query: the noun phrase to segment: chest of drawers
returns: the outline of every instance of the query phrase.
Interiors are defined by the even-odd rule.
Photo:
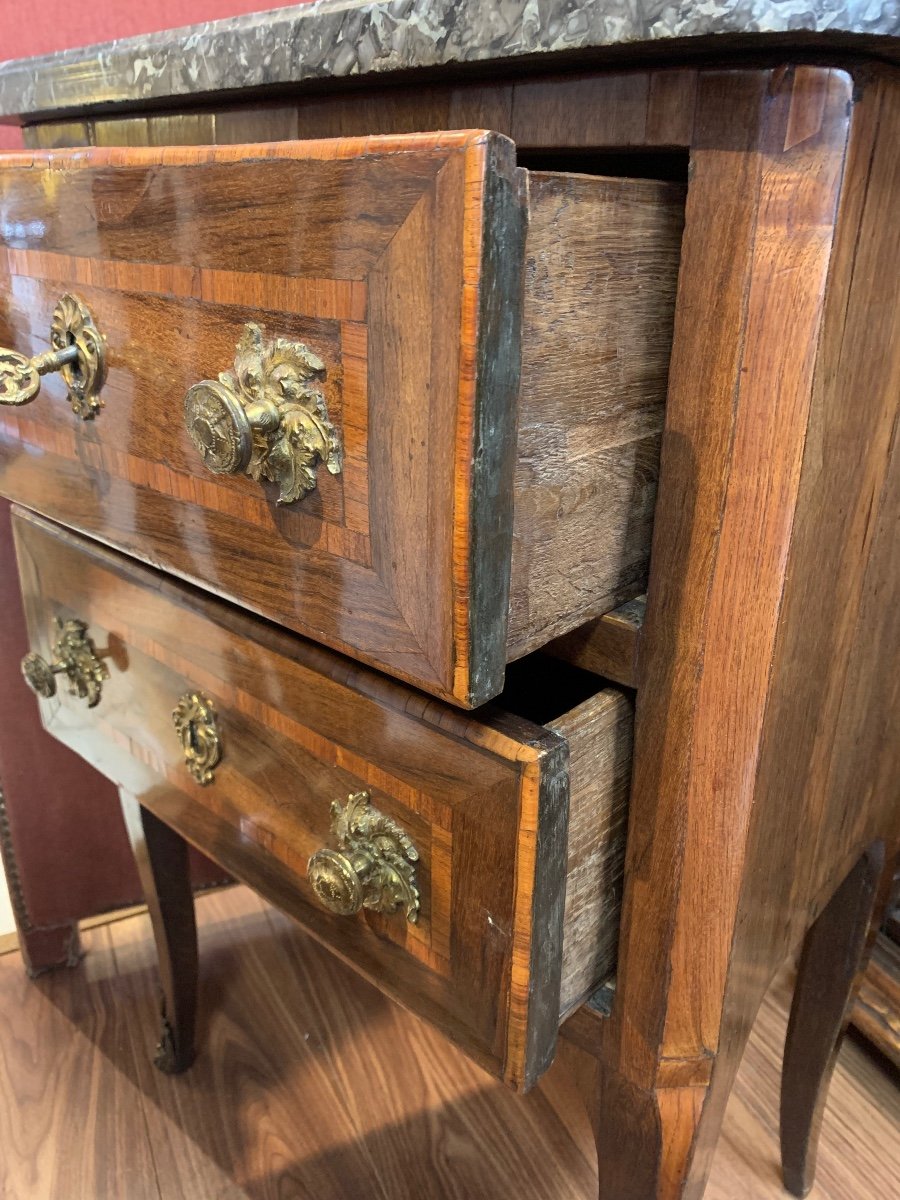
[[[0,409],[0,487],[15,503],[19,565],[44,725],[119,785],[155,921],[165,995],[161,1065],[182,1070],[193,1056],[195,946],[183,846],[189,841],[272,900],[390,996],[439,1026],[473,1058],[518,1089],[533,1085],[557,1051],[573,1068],[597,1132],[602,1200],[699,1198],[730,1085],[761,996],[789,952],[806,945],[785,1057],[783,1151],[787,1183],[798,1192],[809,1183],[827,1075],[898,832],[895,775],[900,698],[888,666],[900,643],[897,439],[900,238],[887,216],[900,191],[892,137],[900,123],[900,88],[893,70],[782,65],[536,71],[488,85],[477,78],[312,95],[284,81],[281,96],[204,97],[205,107],[176,115],[152,107],[44,118],[27,131],[33,151],[1,161],[0,343],[27,359],[77,339],[71,322],[94,322],[103,354],[88,421],[65,401],[85,379],[59,358],[32,403]]]

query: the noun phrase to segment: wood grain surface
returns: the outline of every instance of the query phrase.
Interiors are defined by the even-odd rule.
[[[646,586],[683,219],[684,188],[676,183],[529,172],[529,229],[526,245],[521,387],[514,487],[515,503],[508,641],[508,655],[514,659],[639,595]]]
[[[794,946],[832,897],[864,848],[873,840],[885,841],[889,871],[900,850],[900,807],[896,783],[900,769],[900,688],[892,667],[900,641],[900,441],[900,232],[890,214],[900,189],[900,166],[894,149],[900,128],[900,81],[891,73],[856,80],[855,102],[844,159],[831,168],[843,177],[809,403],[810,408],[772,662],[769,696],[759,747],[757,797],[748,827],[748,862],[740,897],[727,1003],[731,1011],[722,1034],[729,1040],[746,1037],[762,988],[780,950]],[[809,143],[810,129],[827,129],[829,111],[843,125],[839,96],[846,84],[798,71],[795,107],[786,133],[793,144]],[[834,99],[817,120],[824,88]],[[766,863],[768,881],[749,864]],[[809,177],[810,196],[822,178]]]
[[[487,127],[512,137],[520,147],[530,150],[633,148],[646,146],[687,148],[692,142],[699,70],[658,67],[654,69],[552,72],[493,82],[444,83],[435,81],[375,86],[361,80],[351,89],[265,101],[254,97],[242,97],[236,104],[173,112],[149,111],[126,116],[105,116],[31,124],[24,129],[26,144],[37,149],[79,146],[226,144],[299,138],[329,138]]]
[[[265,616],[465,706],[478,705],[501,691],[505,663],[635,595],[645,585],[683,208],[680,184],[517,172],[513,146],[501,136],[463,133],[232,147],[128,148],[7,156],[0,164],[0,190],[7,215],[0,247],[0,270],[9,280],[0,308],[0,342],[32,355],[45,347],[53,307],[62,291],[77,290],[107,338],[110,364],[102,415],[88,426],[73,420],[56,377],[28,410],[0,410],[0,488],[14,499],[236,600]],[[345,447],[341,474],[320,471],[316,490],[302,501],[277,509],[276,486],[207,472],[183,425],[180,401],[190,385],[230,368],[241,330],[248,321],[312,346],[326,364],[325,401]]]
[[[547,724],[550,729],[564,737],[569,747],[569,820],[567,846],[568,860],[562,950],[560,1014],[565,1017],[599,985],[615,974],[625,853],[625,840],[632,767],[634,707],[633,697],[614,689],[607,688]]]
[[[237,147],[114,149],[5,157],[0,182],[7,219],[1,258],[9,283],[0,306],[2,339],[29,354],[45,348],[51,309],[62,291],[77,290],[108,339],[110,366],[103,414],[89,426],[73,421],[58,378],[26,413],[0,413],[0,487],[10,496],[246,604],[258,612],[466,704],[502,688],[510,550],[524,208],[511,142],[487,134],[471,133]],[[344,469],[336,477],[321,471],[317,489],[301,503],[278,509],[275,491],[244,476],[213,476],[206,470],[184,427],[180,406],[188,386],[230,369],[241,328],[254,319],[275,335],[307,342],[326,362],[325,400],[345,447]]]
[[[900,947],[890,937],[879,935],[868,968],[862,982],[851,1019],[856,1028],[900,1069]]]
[[[566,1066],[557,1062],[532,1094],[515,1097],[426,1025],[392,1005],[275,910],[267,908],[246,888],[200,898],[201,1006],[200,1054],[192,1070],[178,1078],[162,1075],[151,1064],[157,997],[155,951],[146,914],[83,933],[88,954],[79,968],[28,981],[18,954],[0,956],[0,1191],[6,1200],[339,1200],[355,1195],[373,1200],[595,1200],[598,1170],[590,1128]],[[894,1079],[856,1044],[848,1043],[841,1052],[826,1114],[814,1200],[886,1200],[900,1171],[900,1092]],[[776,1159],[778,1073],[791,979],[782,977],[763,1006],[729,1105],[707,1192],[707,1200],[783,1200]]]
[[[552,661],[516,664],[516,684],[503,697],[512,709],[485,710],[476,719],[421,696],[42,520],[17,512],[14,521],[32,648],[49,658],[53,616],[81,614],[98,647],[109,647],[109,678],[98,706],[92,710],[64,693],[40,704],[46,728],[214,859],[304,922],[313,933],[403,1003],[422,1012],[514,1086],[530,1086],[551,1059],[560,1017],[614,970],[631,752],[632,703],[621,692],[598,689],[594,677]],[[305,874],[308,857],[330,842],[331,802],[366,788],[375,806],[397,820],[416,844],[422,904],[418,922],[366,912],[355,918],[333,916],[318,904]],[[186,770],[170,713],[181,695],[199,688],[215,703],[225,752],[212,786],[199,787]]]
[[[631,688],[636,687],[638,676],[638,658],[641,631],[646,607],[646,595],[641,595],[595,620],[587,622],[578,629],[549,643],[545,651],[573,664]]]
[[[582,1080],[596,1110],[604,1198],[701,1197],[728,1092],[762,996],[771,978],[868,843],[881,838],[895,852],[898,694],[893,663],[898,643],[897,568],[897,311],[897,228],[884,209],[898,193],[894,129],[900,110],[896,81],[799,66],[785,71],[701,72],[696,90],[689,185],[650,577],[639,659],[635,747],[618,975],[610,1019],[599,1019]]]

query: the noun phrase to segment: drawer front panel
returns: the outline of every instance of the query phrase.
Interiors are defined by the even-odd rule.
[[[568,793],[566,742],[540,727],[499,712],[474,719],[389,681],[28,514],[16,515],[17,544],[32,650],[51,659],[54,618],[83,620],[108,672],[95,708],[60,689],[40,704],[47,728],[243,880],[301,920],[308,929],[399,1001],[437,1024],[483,1065],[516,1086],[530,1085],[552,1058],[559,1016]],[[376,809],[400,825],[419,852],[416,874],[421,906],[416,924],[401,912],[336,916],[322,906],[311,888],[306,863],[317,850],[335,845],[330,805],[365,790]],[[180,697],[199,690],[215,707],[222,754],[209,784],[201,787],[188,770],[171,714]]]
[[[54,305],[68,291],[86,303],[107,344],[108,371],[97,419],[82,422],[72,414],[60,376],[45,376],[39,398],[22,409],[0,408],[0,485],[5,495],[222,594],[278,622],[462,704],[480,702],[502,685],[509,580],[524,200],[510,142],[494,135],[464,133],[246,147],[66,151],[40,156],[7,156],[0,164],[0,273],[6,273],[0,310],[0,343],[28,356],[46,351]],[[291,425],[265,463],[291,463],[272,481],[209,471],[185,427],[184,398],[190,387],[228,372],[246,381],[234,365],[237,345],[248,322],[262,326],[265,339],[306,346],[323,364],[314,381],[341,452],[316,470],[314,490],[285,503],[285,479],[304,475],[296,427]]]

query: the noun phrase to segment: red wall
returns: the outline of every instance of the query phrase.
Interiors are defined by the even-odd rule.
[[[0,0],[0,55],[4,59],[14,59],[146,33],[248,12],[283,7],[260,0],[77,0]],[[21,145],[21,135],[17,129],[0,125],[0,148]]]

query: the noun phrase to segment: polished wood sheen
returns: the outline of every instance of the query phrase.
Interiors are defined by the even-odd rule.
[[[455,130],[487,127],[515,139],[517,146],[533,150],[683,147],[692,145],[699,73],[696,68],[677,65],[652,69],[575,70],[516,76],[488,83],[472,78],[447,84],[439,79],[407,84],[395,80],[390,86],[359,80],[356,86],[315,94],[300,89],[270,102],[248,95],[227,106],[144,112],[126,115],[100,114],[82,119],[36,122],[24,128],[27,146],[45,149],[78,146],[154,146],[196,144],[230,144],[298,138],[329,138],[418,132],[428,129]]]
[[[36,518],[16,513],[15,530],[30,635],[35,649],[45,651],[55,614],[80,612],[111,672],[97,708],[89,709],[63,692],[40,705],[46,727],[82,754],[144,807],[282,907],[392,996],[431,1019],[484,1065],[517,1087],[528,1087],[550,1063],[560,1020],[614,969],[631,755],[632,704],[627,696],[554,661],[517,664],[504,704],[470,718]],[[398,822],[417,847],[421,911],[414,925],[402,913],[337,917],[320,906],[305,875],[309,856],[330,843],[331,803],[366,788],[375,806]],[[186,768],[171,712],[183,693],[199,689],[215,703],[223,756],[208,787],[198,785]],[[177,875],[176,918],[180,923],[186,884],[171,847],[162,846],[155,860],[137,814],[129,817],[154,886]],[[163,962],[174,961],[190,936],[161,920]],[[175,1008],[174,970],[164,969],[168,1008]]]
[[[839,71],[800,66],[788,71],[701,72],[694,115],[692,160],[649,587],[639,655],[635,748],[617,984],[608,1015],[584,1007],[571,1018],[571,1035],[585,1057],[581,1076],[598,1132],[602,1200],[697,1199],[703,1191],[728,1094],[764,989],[868,845],[883,839],[889,861],[897,854],[899,815],[896,799],[900,697],[893,667],[900,638],[896,528],[900,503],[898,415],[900,235],[888,212],[900,191],[896,146],[900,93],[893,77],[854,79]]]
[[[645,586],[682,217],[683,189],[677,184],[534,174],[516,168],[513,144],[499,135],[467,133],[191,149],[109,149],[17,156],[0,159],[0,195],[4,208],[0,268],[9,278],[0,307],[0,343],[30,354],[43,347],[58,294],[73,289],[89,306],[108,341],[109,375],[98,420],[83,425],[62,409],[59,381],[48,381],[40,401],[21,411],[0,410],[0,488],[7,496],[240,602],[271,619],[465,706],[478,705],[501,691],[505,663],[634,596]],[[277,507],[275,486],[207,472],[184,427],[180,404],[189,386],[230,369],[242,326],[263,323],[268,334],[305,342],[326,362],[325,403],[345,449],[341,474],[319,471],[318,488],[301,502]]]

